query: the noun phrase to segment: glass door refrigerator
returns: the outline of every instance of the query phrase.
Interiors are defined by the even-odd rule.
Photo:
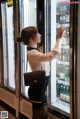
[[[45,52],[47,52],[51,50],[54,46],[56,42],[57,38],[58,28],[61,26],[59,25],[63,25],[64,29],[64,33],[63,33],[61,49],[60,54],[54,59],[50,62],[49,61],[50,69],[50,80],[47,93],[48,97],[48,101],[50,109],[54,111],[52,112],[57,112],[59,116],[59,114],[60,114],[68,119],[69,117],[70,119],[70,5],[70,1],[66,0],[65,1],[59,0],[53,1],[55,0],[45,0],[44,6],[45,10]]]
[[[2,41],[3,43],[3,47],[2,45],[3,51],[3,61],[4,67],[3,65],[4,73],[4,77],[3,75],[4,79],[4,86],[12,90],[15,90],[15,46],[14,35],[14,31],[13,16],[13,3],[12,1],[12,6],[9,7],[6,1],[2,1],[4,2],[1,2],[1,12],[2,28],[2,35],[3,41]]]
[[[37,15],[36,11],[37,13],[36,8],[37,10],[36,4],[37,4],[36,0],[19,0],[19,4],[20,16],[20,31],[25,27],[31,26],[35,26],[36,28],[37,24],[36,22],[37,20]],[[21,44],[20,47],[21,53],[20,57],[21,61],[20,60],[21,66],[21,94],[28,98],[28,90],[29,86],[25,86],[24,81],[24,74],[27,70],[27,66],[26,68],[27,64],[27,60],[26,56],[27,48],[26,50],[27,47],[23,44]],[[33,18],[35,19],[32,19]]]

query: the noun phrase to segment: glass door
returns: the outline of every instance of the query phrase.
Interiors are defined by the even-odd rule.
[[[20,32],[24,27],[31,26],[37,26],[37,22],[36,24],[37,20],[36,7],[37,2],[36,4],[36,0],[19,0],[20,12]],[[28,97],[28,92],[27,94],[28,88],[28,86],[25,86],[24,83],[24,73],[27,72],[27,62],[26,64],[27,57],[26,56],[27,50],[25,45],[21,44],[21,94],[27,97]]]
[[[1,74],[1,26],[0,26],[0,74]],[[0,75],[0,85],[1,85],[1,75]],[[0,16],[1,17],[1,16]],[[1,20],[0,21],[1,21]],[[1,25],[1,24],[0,24]]]
[[[3,57],[4,69],[3,67],[4,71],[4,86],[5,86],[13,90],[15,90],[15,54],[14,50],[15,52],[14,47],[14,29],[13,25],[14,27],[13,20],[13,5],[10,7],[9,8],[7,2],[2,2],[1,5],[1,9],[2,23],[2,32],[3,46]]]
[[[52,1],[54,0],[45,0],[45,32],[45,37],[46,41],[45,42],[45,51],[47,52],[51,50],[54,46],[56,42],[57,38],[58,28],[61,26],[59,25],[63,25],[65,30],[62,38],[62,42],[60,55],[58,56],[50,62],[50,81],[48,89],[48,98],[49,106],[54,107],[54,109],[58,111],[62,111],[66,113],[64,114],[69,114],[70,112],[70,39],[69,35],[70,21],[70,4],[66,4],[66,2],[62,2],[61,0]]]

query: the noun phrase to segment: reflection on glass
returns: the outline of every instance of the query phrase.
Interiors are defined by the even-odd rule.
[[[46,41],[45,48],[46,52],[54,47],[57,37],[57,33],[58,29],[61,24],[64,26],[65,30],[64,35],[63,33],[62,41],[61,52],[59,56],[51,61],[51,78],[49,87],[48,92],[49,92],[48,97],[48,101],[50,106],[53,106],[57,108],[57,110],[59,109],[69,114],[70,112],[70,53],[69,55],[70,49],[69,43],[70,41],[69,37],[70,17],[70,5],[65,3],[66,4],[61,4],[60,0],[55,1],[51,0],[49,1],[45,0],[45,33],[46,31],[45,35]]]
[[[4,85],[13,90],[15,90],[15,61],[14,46],[14,37],[13,32],[14,34],[13,23],[13,7],[9,7],[8,8],[7,3],[1,3],[2,18],[2,27],[3,35],[2,33],[3,37],[2,35],[3,39],[3,53],[4,67]]]
[[[20,30],[22,30],[22,28],[29,26],[36,26],[36,0],[29,0],[31,1],[27,0],[19,0],[20,6],[19,4],[20,8]],[[28,96],[28,92],[27,94],[28,90],[28,86],[25,86],[24,83],[24,72],[27,72],[27,64],[26,59],[27,61],[26,52],[27,54],[26,46],[22,44],[21,45],[21,94],[25,96]]]

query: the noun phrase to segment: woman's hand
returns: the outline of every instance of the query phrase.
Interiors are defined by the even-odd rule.
[[[58,39],[60,39],[62,37],[64,30],[63,26],[61,25],[59,29],[58,30]]]
[[[43,54],[43,46],[40,46],[38,49],[38,51],[42,52]]]

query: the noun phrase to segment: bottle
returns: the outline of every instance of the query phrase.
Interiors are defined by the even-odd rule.
[[[64,57],[65,57],[64,53],[64,49],[62,47],[61,54],[61,60],[64,61]]]
[[[70,59],[70,50],[68,48],[67,53],[67,60],[69,63]]]
[[[63,7],[63,10],[65,13],[67,9],[65,4]]]
[[[66,47],[67,43],[67,37],[65,36],[63,39],[63,43]],[[64,34],[66,35],[66,33]]]
[[[60,86],[61,84],[58,80],[56,83],[57,85],[56,86],[57,98],[61,97],[60,96]]]
[[[69,14],[66,14],[66,22],[69,22],[70,21],[70,17]]]
[[[65,79],[68,83],[69,81],[70,73],[69,66],[66,66],[65,71]]]
[[[63,7],[61,5],[60,7],[60,12],[64,11],[63,10]]]
[[[70,86],[68,85],[66,85],[66,102],[69,103],[70,103]]]
[[[57,64],[56,67],[56,74],[57,78],[59,78],[60,70],[60,64]]]
[[[63,21],[65,24],[66,20],[66,15],[64,13],[63,17]]]
[[[59,59],[61,62],[62,59],[62,47],[59,55]]]
[[[63,17],[64,16],[60,15],[60,23],[64,22],[63,21]]]
[[[65,57],[64,60],[67,61],[68,57],[68,51],[69,50],[65,49],[64,50]]]
[[[66,101],[66,87],[64,83],[63,88],[63,101]]]
[[[63,100],[63,84],[61,82],[60,87],[60,100]]]
[[[66,45],[69,46],[69,37],[67,35],[66,40]]]

